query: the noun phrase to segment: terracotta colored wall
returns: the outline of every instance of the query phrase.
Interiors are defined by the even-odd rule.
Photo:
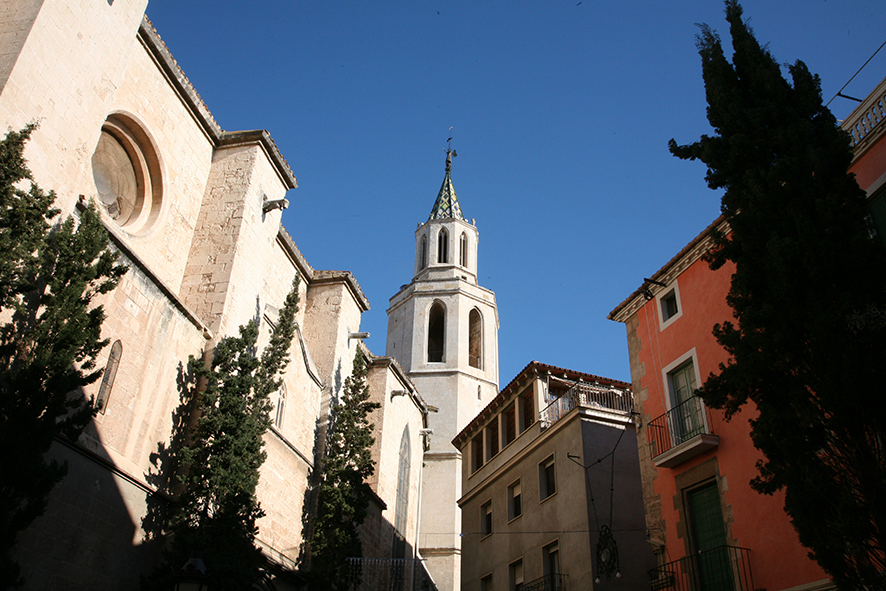
[[[850,172],[855,173],[857,182],[861,188],[867,190],[886,170],[886,142],[882,138],[860,157],[850,168]]]
[[[716,457],[721,497],[729,544],[750,549],[754,586],[774,590],[826,579],[825,573],[806,557],[807,550],[801,546],[783,508],[783,495],[763,496],[751,489],[749,483],[757,474],[755,463],[761,456],[751,442],[749,421],[756,412],[748,407],[727,424],[719,411],[712,411],[711,429],[720,439],[717,448],[673,468],[656,468],[648,458],[642,469],[658,473],[647,474],[646,507],[660,503],[663,525],[650,521],[649,526],[664,529],[662,537],[666,544],[665,563],[686,556],[685,526],[676,507],[675,497],[682,494],[675,481],[678,476]],[[648,389],[648,396],[642,404],[643,425],[666,412],[667,384],[661,370],[694,347],[701,383],[729,357],[712,336],[713,324],[733,318],[725,299],[734,267],[728,266],[713,273],[704,261],[698,260],[677,277],[682,315],[660,331],[656,300],[648,301],[637,313],[637,339],[640,347],[634,362],[635,390]]]

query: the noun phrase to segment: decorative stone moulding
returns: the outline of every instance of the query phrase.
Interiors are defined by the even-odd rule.
[[[129,233],[136,234],[150,229],[159,217],[163,198],[163,185],[157,153],[148,135],[134,119],[123,114],[110,115],[103,125],[99,141],[92,158],[92,169],[98,203],[103,214]]]

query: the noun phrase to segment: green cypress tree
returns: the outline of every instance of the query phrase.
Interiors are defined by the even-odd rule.
[[[726,9],[734,53],[730,64],[718,36],[704,25],[698,38],[708,105],[707,116],[715,133],[686,146],[669,143],[672,153],[683,159],[699,159],[707,165],[707,185],[724,191],[721,206],[732,232],[718,236],[708,261],[715,270],[730,261],[736,265],[727,299],[736,320],[715,325],[713,333],[732,358],[706,379],[700,393],[707,405],[724,409],[729,419],[751,400],[759,413],[751,422],[753,443],[765,455],[752,486],[763,494],[785,489],[785,509],[809,554],[840,584],[868,589],[881,588],[886,561],[886,413],[882,413],[882,395],[886,366],[884,318],[886,314],[886,260],[864,221],[868,213],[865,195],[848,171],[852,156],[849,140],[821,100],[820,81],[800,60],[788,67],[789,82],[770,52],[756,41],[737,1],[727,0]]]
[[[317,588],[343,591],[349,587],[346,559],[362,557],[362,546],[358,536],[358,528],[364,521],[373,494],[366,480],[374,473],[375,464],[370,454],[375,440],[372,433],[374,427],[369,421],[369,414],[379,408],[380,404],[369,401],[369,388],[366,382],[368,371],[364,353],[358,349],[354,359],[352,373],[346,380],[341,400],[332,405],[320,480],[318,509],[310,541],[311,562],[310,567]]]
[[[101,373],[94,362],[107,341],[99,338],[104,315],[103,308],[92,304],[94,297],[112,290],[127,269],[115,264],[117,254],[109,249],[108,237],[97,212],[91,207],[83,211],[78,224],[70,217],[60,223],[52,220],[60,213],[53,207],[55,193],[45,193],[34,183],[23,156],[24,146],[36,126],[28,125],[20,132],[9,132],[0,144],[0,265],[0,315],[5,319],[0,329],[0,446],[7,452],[0,455],[0,589],[21,584],[18,565],[8,556],[19,533],[44,512],[51,490],[65,476],[67,465],[44,457],[57,436],[75,440],[95,413],[91,401],[84,396],[81,388],[96,381]]]
[[[229,590],[247,589],[261,580],[265,561],[261,551],[254,543],[258,528],[256,522],[264,514],[256,495],[260,468],[266,459],[263,438],[271,424],[271,394],[282,386],[282,375],[289,361],[289,351],[295,328],[295,315],[298,309],[298,276],[279,315],[268,345],[259,358],[256,351],[258,325],[254,320],[239,328],[239,335],[224,338],[217,344],[208,367],[202,359],[190,358],[189,369],[200,386],[192,390],[194,406],[199,414],[187,445],[179,452],[181,494],[173,510],[167,531],[174,537],[165,563],[145,586],[165,589],[171,585],[170,578],[191,558],[202,558],[214,589]]]

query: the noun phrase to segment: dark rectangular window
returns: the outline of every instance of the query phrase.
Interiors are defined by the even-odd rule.
[[[488,448],[489,460],[499,452],[499,428],[498,417],[496,416],[487,428],[488,436]]]
[[[491,574],[481,578],[480,584],[480,591],[493,591],[492,578]]]
[[[491,500],[484,503],[481,507],[481,536],[487,536],[493,532],[492,509],[492,504]]]
[[[543,570],[545,577],[551,577],[552,583],[555,576],[560,575],[559,550],[559,546],[557,541],[548,545],[543,548]]]
[[[505,427],[504,426],[505,436],[505,445],[510,444],[516,437],[516,412],[515,403],[513,403],[503,412]]]
[[[555,467],[554,456],[552,455],[539,464],[539,484],[540,500],[544,500],[552,495],[556,492]]]
[[[520,559],[509,565],[509,591],[522,591],[524,578],[523,575],[523,561]]]
[[[523,423],[521,432],[529,428],[535,421],[535,410],[533,389],[529,388],[521,397],[522,405],[522,415]]]
[[[483,436],[482,433],[474,437],[472,441],[472,453],[473,457],[472,472],[478,470],[483,464],[484,459],[483,454]]]
[[[674,316],[678,313],[678,304],[675,290],[672,290],[660,299],[662,316],[663,321],[666,321]]]
[[[521,483],[519,480],[508,487],[508,517],[509,521],[518,517],[522,514],[522,492]]]

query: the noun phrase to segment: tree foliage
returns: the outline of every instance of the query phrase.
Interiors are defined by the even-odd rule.
[[[707,405],[724,409],[729,419],[750,401],[760,413],[751,421],[753,443],[765,455],[752,486],[763,494],[785,489],[785,508],[809,553],[839,584],[874,589],[886,565],[886,455],[886,415],[881,410],[886,353],[883,317],[886,313],[886,261],[866,226],[867,198],[848,171],[852,156],[848,137],[821,101],[820,81],[800,60],[788,67],[789,82],[768,50],[757,42],[736,0],[726,0],[726,11],[734,53],[730,64],[718,35],[704,25],[698,39],[708,104],[707,115],[715,133],[683,147],[671,140],[670,149],[677,157],[705,162],[709,187],[724,190],[721,209],[732,231],[718,237],[708,261],[715,270],[730,261],[736,265],[727,299],[736,320],[716,325],[713,333],[732,358],[706,379],[700,393]]]
[[[0,455],[0,589],[20,583],[18,566],[8,555],[19,533],[44,512],[52,488],[65,476],[67,465],[44,458],[55,438],[62,436],[75,441],[95,412],[81,388],[98,380],[102,370],[96,368],[96,358],[107,342],[99,337],[104,315],[102,307],[93,304],[94,297],[112,290],[127,269],[115,263],[118,254],[109,250],[108,237],[97,212],[91,207],[83,211],[78,224],[70,217],[59,224],[54,192],[45,193],[34,183],[23,156],[24,146],[36,126],[29,125],[19,132],[10,131],[0,143],[0,256],[0,401],[0,447],[7,452]]]
[[[264,513],[256,496],[260,468],[266,459],[263,438],[271,424],[271,394],[282,386],[281,376],[289,361],[289,351],[295,328],[295,317],[298,307],[298,278],[296,278],[279,316],[268,345],[259,357],[256,352],[259,329],[254,320],[239,328],[239,335],[223,338],[216,347],[210,363],[191,357],[188,366],[198,385],[192,392],[199,414],[187,445],[179,453],[181,493],[170,520],[168,531],[174,538],[166,558],[167,566],[148,584],[163,588],[169,587],[169,578],[191,558],[201,558],[213,582],[213,589],[245,590],[262,579],[265,562],[261,551],[254,543],[258,528],[256,522]]]
[[[366,481],[374,472],[375,464],[371,456],[371,448],[375,441],[372,433],[374,426],[368,422],[370,413],[379,408],[380,404],[369,401],[369,388],[366,383],[367,365],[363,352],[358,350],[354,358],[352,374],[346,380],[341,400],[332,405],[318,493],[319,502],[310,542],[311,556],[311,572],[315,574],[316,584],[322,588],[341,590],[348,589],[346,558],[362,557],[362,548],[357,529],[364,521],[373,492]]]

